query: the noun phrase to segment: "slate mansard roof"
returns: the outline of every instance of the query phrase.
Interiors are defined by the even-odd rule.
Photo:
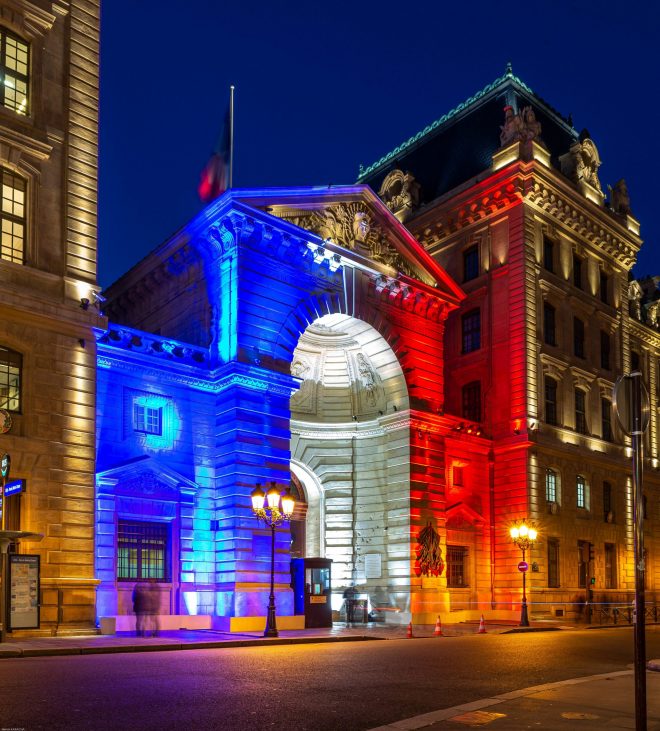
[[[509,65],[504,75],[377,161],[359,172],[358,182],[368,184],[374,191],[379,191],[385,176],[394,169],[412,173],[421,187],[420,204],[428,203],[491,167],[492,156],[500,147],[500,128],[504,121],[504,107],[508,105],[518,111],[527,106],[532,106],[542,127],[542,140],[550,151],[553,165],[559,168],[558,156],[566,153],[579,136],[570,122],[534,93],[525,83],[515,76]]]

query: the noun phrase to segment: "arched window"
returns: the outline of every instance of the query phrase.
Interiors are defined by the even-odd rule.
[[[0,26],[0,77],[2,81],[0,85],[0,99],[3,106],[14,111],[19,114],[28,115],[29,73],[29,44]]]
[[[9,411],[16,412],[20,412],[21,406],[22,357],[20,353],[14,351],[0,346],[0,407]]]

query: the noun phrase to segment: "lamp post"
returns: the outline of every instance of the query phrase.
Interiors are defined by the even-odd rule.
[[[259,484],[251,494],[252,508],[254,515],[271,529],[271,558],[270,591],[266,627],[264,633],[264,637],[278,637],[278,631],[276,625],[276,613],[274,589],[275,557],[275,534],[277,526],[291,519],[295,505],[295,501],[288,488],[281,494],[274,482],[271,482],[271,486],[266,495]]]
[[[526,551],[530,549],[534,543],[537,537],[537,532],[535,528],[528,526],[523,520],[522,524],[510,527],[510,536],[512,540],[522,551],[522,561],[517,565],[522,574],[522,585],[523,587],[522,596],[520,627],[529,627],[529,622],[527,608],[526,585],[526,574],[528,566],[525,560]]]

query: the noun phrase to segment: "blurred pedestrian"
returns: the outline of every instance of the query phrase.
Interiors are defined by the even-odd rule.
[[[154,638],[159,635],[160,625],[159,619],[160,607],[160,591],[158,587],[153,584],[148,584],[146,588],[146,623],[144,629],[147,636],[151,633]]]
[[[132,593],[133,608],[136,618],[136,636],[145,636],[145,622],[147,610],[147,586],[142,582],[137,582]]]

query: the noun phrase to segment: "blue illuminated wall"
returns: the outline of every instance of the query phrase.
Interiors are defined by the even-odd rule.
[[[325,314],[340,312],[362,319],[377,329],[403,358],[417,358],[419,332],[426,332],[425,354],[410,372],[408,387],[416,390],[419,408],[437,412],[443,395],[433,387],[442,368],[442,329],[449,299],[457,300],[459,290],[418,284],[409,278],[404,288],[393,280],[385,290],[382,264],[369,271],[362,256],[354,269],[349,257],[332,269],[327,258],[312,255],[324,243],[318,236],[263,211],[274,192],[240,191],[220,197],[173,237],[106,291],[110,330],[98,333],[97,468],[96,568],[99,581],[98,615],[130,614],[132,583],[117,581],[117,522],[123,520],[165,523],[170,531],[172,579],[161,586],[165,614],[205,613],[217,618],[216,626],[229,626],[227,618],[264,616],[269,598],[270,532],[255,522],[249,496],[257,483],[277,482],[283,487],[289,484],[290,444],[289,401],[299,382],[289,374],[293,351],[304,328]],[[391,229],[401,226],[370,190],[359,186],[345,189],[306,189],[287,191],[288,198],[298,196],[303,204],[354,198],[373,207]],[[276,575],[278,616],[294,614],[289,571],[289,534],[285,529],[276,535]]]

